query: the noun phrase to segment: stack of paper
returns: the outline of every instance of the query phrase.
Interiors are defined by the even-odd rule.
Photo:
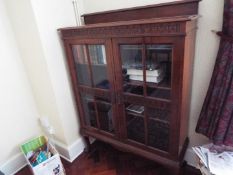
[[[164,74],[162,69],[160,68],[161,69],[151,70],[146,70],[146,82],[158,83],[162,81],[164,77]],[[127,75],[129,75],[129,79],[132,80],[143,81],[143,70],[133,69],[127,69]]]
[[[162,69],[160,68],[161,69],[151,70],[146,70],[146,75],[149,76],[158,76],[162,73]],[[130,75],[141,75],[142,77],[143,73],[143,70],[135,69],[127,69],[127,74]]]
[[[216,151],[215,152],[213,148],[214,146],[213,144],[210,144],[202,146],[194,147],[193,148],[193,149],[196,154],[199,158],[201,162],[211,174],[218,175],[233,175],[233,152],[225,151],[224,151],[220,153]]]

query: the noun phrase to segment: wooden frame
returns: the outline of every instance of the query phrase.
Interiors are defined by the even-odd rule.
[[[190,93],[192,78],[192,70],[195,42],[195,36],[197,16],[196,15],[199,0],[188,0],[179,2],[124,10],[85,15],[85,22],[89,24],[85,26],[59,29],[63,41],[67,56],[67,61],[69,69],[80,121],[80,131],[87,141],[89,136],[93,137],[111,144],[123,150],[137,154],[160,163],[174,169],[175,174],[179,174],[182,161],[189,141],[187,137],[187,127],[190,98]],[[151,147],[148,143],[148,122],[147,109],[145,109],[144,117],[145,137],[145,144],[137,143],[127,138],[126,123],[125,102],[141,104],[147,107],[156,107],[170,110],[171,115],[170,117],[169,144],[168,151],[161,150]],[[172,53],[171,84],[160,88],[167,90],[171,93],[171,99],[160,99],[147,96],[147,86],[145,73],[146,49],[146,44],[168,44],[172,46]],[[107,61],[107,72],[109,81],[111,85],[109,89],[101,89],[94,87],[93,82],[90,54],[87,54],[88,68],[92,85],[88,87],[79,84],[72,49],[72,45],[83,45],[86,47],[94,44],[101,44],[105,46]],[[123,87],[121,62],[119,44],[138,44],[142,45],[143,81],[141,85],[144,89],[142,96],[124,93],[122,87]],[[100,117],[98,114],[96,100],[94,97],[97,120],[97,125],[96,129],[85,124],[85,116],[80,95],[81,92],[99,97],[105,97],[109,99],[113,110],[114,130],[114,134],[101,130],[100,125]],[[138,20],[130,18],[130,14],[134,13],[143,12],[145,17],[152,10],[157,10],[161,13],[151,13],[152,17],[159,17],[161,18],[141,19],[136,16]],[[125,21],[117,22],[117,18],[110,21],[110,17],[116,14],[123,15]],[[166,15],[157,9],[170,10],[173,6],[173,10]],[[173,16],[181,12],[184,16]],[[105,19],[108,23],[98,23]],[[98,16],[106,14],[105,18]],[[152,86],[159,89],[159,86]]]
[[[165,3],[153,5],[150,5],[142,7],[137,7],[129,8],[118,10],[113,10],[109,11],[101,12],[86,14],[83,15],[85,23],[86,24],[92,24],[101,23],[121,21],[128,21],[141,19],[158,18],[166,17],[179,16],[189,15],[189,16],[197,14],[198,4],[200,0],[184,0],[182,1]]]
[[[117,82],[119,82],[116,88],[118,92],[124,96],[123,99],[133,102],[137,101],[141,101],[141,104],[146,104],[145,107],[152,103],[155,106],[164,106],[171,109],[173,114],[169,125],[178,126],[176,127],[171,127],[171,132],[174,133],[170,135],[170,144],[168,145],[173,145],[168,152],[172,158],[177,159],[179,155],[178,156],[179,142],[179,126],[180,120],[179,116],[180,110],[179,104],[181,103],[180,94],[182,87],[182,81],[181,77],[183,76],[182,67],[182,60],[179,60],[180,57],[183,57],[182,52],[184,48],[182,44],[183,42],[183,38],[177,37],[145,37],[143,38],[123,38],[113,39],[113,47],[114,59],[115,65],[122,65],[121,60],[119,55],[120,51],[119,50],[118,45],[123,44],[141,44],[145,46],[145,44],[168,44],[173,45],[173,57],[172,63],[173,61],[172,75],[179,74],[176,76],[174,76],[174,79],[171,84],[172,99],[167,101],[167,100],[152,98],[148,97],[145,99],[137,95],[124,95],[122,88],[123,87],[122,83],[121,68],[119,67],[115,69]],[[122,134],[121,132],[122,139],[126,139],[126,132],[125,130],[126,126],[124,117],[126,116],[122,101],[119,108],[118,108],[121,112],[119,116],[121,123],[121,128]],[[170,156],[165,153],[157,150],[157,154],[164,155],[168,157]],[[147,125],[145,122],[145,131],[147,131]],[[142,59],[145,60],[145,52]],[[140,145],[129,142],[131,143],[140,147]],[[147,149],[145,147],[141,146],[143,149]],[[145,88],[145,81],[144,83],[144,90]],[[146,146],[148,141],[146,139]],[[146,101],[148,101],[148,105],[147,105]],[[145,93],[144,96],[145,98]]]

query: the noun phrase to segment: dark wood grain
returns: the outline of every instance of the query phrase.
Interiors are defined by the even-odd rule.
[[[195,49],[195,41],[197,40],[193,39],[196,37],[196,21],[192,21],[187,23],[187,28],[186,26],[187,33],[184,46],[184,57],[190,59],[184,59],[183,72],[183,77],[182,81],[183,86],[182,93],[181,112],[181,118],[180,137],[180,144],[182,144],[184,143],[187,136],[188,130],[188,119],[190,108],[191,89],[192,85],[193,73],[193,68]]]
[[[199,0],[185,0],[183,1],[178,1],[160,4],[151,5],[139,7],[129,8],[124,9],[101,12],[86,14],[83,15],[85,24],[90,24],[103,23],[121,21],[128,21],[141,19],[156,18],[166,17],[177,16],[192,15],[197,14],[197,9]]]
[[[91,38],[95,39],[98,38],[109,38],[128,37],[151,36],[183,36],[186,34],[185,31],[185,22],[188,21],[193,20],[197,18],[197,16],[192,17],[188,16],[186,17],[177,17],[161,19],[162,18],[156,19],[139,20],[133,21],[115,23],[92,25],[86,26],[66,28],[59,29],[59,33],[60,32],[63,39],[71,39],[80,38],[78,39]]]

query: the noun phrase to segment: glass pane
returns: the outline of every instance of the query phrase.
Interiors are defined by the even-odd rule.
[[[94,127],[98,128],[97,127],[97,123],[96,112],[95,108],[94,97],[91,95],[86,94],[82,93],[81,92],[81,97],[83,110],[84,112],[86,125]]]
[[[73,45],[72,48],[74,59],[76,71],[79,84],[90,86],[91,86],[91,82],[89,70],[88,66],[87,55],[84,45]]]
[[[158,98],[170,100],[171,96],[171,91],[166,89],[155,88],[151,87],[147,87],[147,94],[148,96]]]
[[[103,45],[88,45],[88,47],[90,58],[91,65],[93,76],[93,82],[95,87],[103,89],[109,89],[110,87],[107,74],[107,64],[106,57],[105,46]]]
[[[144,119],[144,106],[133,104],[126,103],[125,105],[126,111],[126,115],[127,131],[127,135],[128,139],[130,139],[140,143],[145,143],[145,136]]]
[[[147,107],[147,116],[152,119],[160,121],[165,123],[169,123],[170,117],[170,111],[165,109],[155,108],[153,108]]]
[[[123,89],[124,91],[125,92],[139,95],[143,95],[143,86],[140,85],[136,86],[138,85],[129,84],[125,84]]]
[[[147,96],[166,99],[170,99],[171,79],[172,50],[172,46],[170,45],[146,45],[146,69],[147,67],[146,74],[147,95]]]
[[[100,129],[104,130],[105,131],[113,133],[114,131],[114,123],[115,125],[113,118],[113,114],[111,102],[107,99],[96,97],[96,101],[98,114],[100,123]]]
[[[148,124],[148,145],[155,148],[165,151],[168,151],[169,143],[169,127],[168,125],[163,123],[157,122],[155,120],[149,119]]]
[[[147,110],[148,122],[148,145],[155,148],[165,151],[168,151],[169,141],[169,128],[170,112],[169,110],[156,108],[149,108],[148,106]]]
[[[143,49],[142,45],[121,45],[120,48],[121,57],[122,65],[123,86],[124,92],[140,95],[143,95],[143,74],[142,53],[142,49]]]

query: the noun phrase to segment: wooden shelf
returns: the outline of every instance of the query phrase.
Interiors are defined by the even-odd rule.
[[[141,114],[133,112],[127,110],[127,114],[135,116],[144,118],[144,113]]]
[[[169,122],[166,120],[165,120],[158,118],[152,117],[154,118],[150,117],[149,116],[149,120],[153,120],[153,121],[165,124],[169,125]],[[136,117],[144,118],[144,113],[140,114],[128,111],[127,112],[128,115],[132,115]]]
[[[171,100],[171,94],[170,90],[162,89],[156,88],[158,89],[151,88],[149,89],[147,89],[147,97],[155,98],[160,99]]]
[[[148,87],[162,89],[167,90],[171,90],[171,81],[166,79],[165,79],[159,83],[156,83],[146,82],[146,86]],[[142,81],[132,80],[128,80],[130,81],[124,82],[124,86],[125,84],[130,85],[139,86],[143,86],[144,82]]]
[[[99,66],[106,67],[108,65],[105,63],[101,64],[103,63],[91,63],[91,66]],[[89,66],[89,64],[87,63],[78,63],[80,62],[76,63],[78,65],[85,66]]]
[[[149,118],[149,120],[152,120],[156,122],[165,124],[169,125],[169,122],[165,120],[163,120],[156,118]]]

